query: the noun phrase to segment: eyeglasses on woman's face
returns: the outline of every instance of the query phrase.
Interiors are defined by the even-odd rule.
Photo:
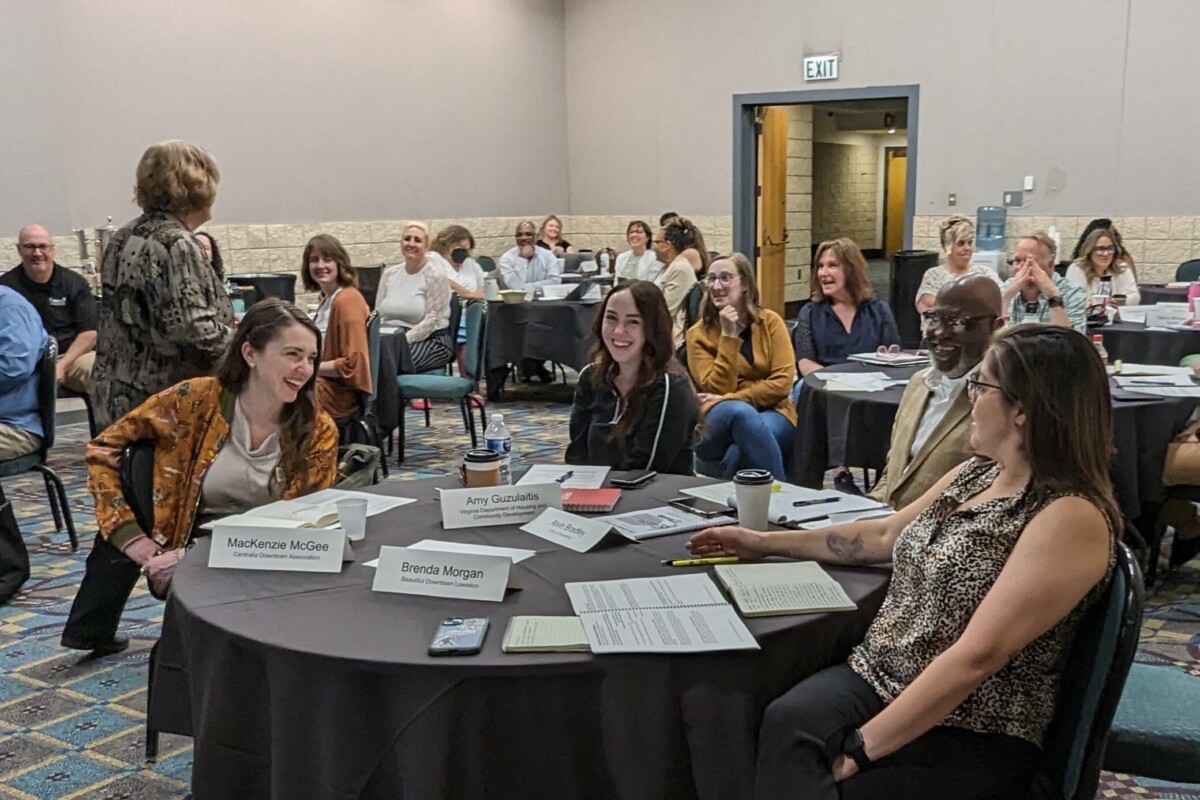
[[[1001,386],[980,380],[978,374],[967,377],[966,386],[968,399],[972,404],[976,403],[979,398],[985,389],[995,389],[1003,394],[1004,390]]]
[[[710,273],[703,276],[702,280],[706,285],[710,286],[715,283],[719,283],[724,286],[730,286],[738,277],[737,273],[731,272],[721,272],[719,273]]]
[[[1116,247],[1112,245],[1105,245],[1103,246],[1097,246],[1094,250],[1095,253],[1101,255],[1112,255],[1116,253]]]
[[[933,331],[943,326],[956,334],[960,334],[973,327],[974,323],[980,320],[994,318],[992,315],[958,316],[949,316],[930,309],[921,314],[922,330],[926,332]]]

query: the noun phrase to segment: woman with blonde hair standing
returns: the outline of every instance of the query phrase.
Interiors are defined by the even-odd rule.
[[[937,294],[944,285],[955,278],[971,272],[988,276],[999,285],[1001,281],[996,273],[985,265],[971,264],[971,258],[974,252],[975,234],[974,226],[966,216],[954,215],[942,220],[939,226],[939,235],[945,263],[931,268],[926,271],[916,294],[915,305],[919,315],[933,306]]]

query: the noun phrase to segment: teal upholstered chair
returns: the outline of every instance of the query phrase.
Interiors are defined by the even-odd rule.
[[[1104,765],[1107,770],[1169,781],[1200,784],[1200,678],[1173,667],[1135,664],[1131,670],[1107,740]]]
[[[476,262],[480,265],[481,269],[486,273],[492,273],[496,268],[496,262],[492,257],[484,255],[480,255],[475,257]]]
[[[396,376],[401,408],[397,438],[397,463],[403,463],[405,448],[405,428],[404,399],[409,398],[422,398],[458,401],[464,425],[470,431],[472,447],[477,446],[479,441],[474,418],[471,412],[470,397],[481,377],[484,363],[484,346],[486,335],[486,318],[483,301],[473,300],[467,302],[464,311],[466,322],[466,342],[465,363],[467,375],[463,376],[429,373]],[[485,408],[481,405],[479,409],[480,426],[486,427]]]
[[[1096,795],[1107,736],[1135,653],[1144,605],[1144,588],[1137,562],[1124,544],[1118,544],[1116,563],[1110,585],[1085,616],[1063,669],[1062,684],[1054,717],[1045,741],[1043,763],[1036,776],[1031,797],[1041,800],[1092,800]]]
[[[42,359],[38,371],[38,402],[43,432],[41,444],[33,453],[0,462],[0,478],[13,477],[33,470],[39,472],[43,477],[51,510],[57,531],[62,531],[65,524],[73,552],[78,549],[78,540],[64,485],[55,471],[45,464],[55,439],[57,383],[56,378],[57,348],[52,339]]]

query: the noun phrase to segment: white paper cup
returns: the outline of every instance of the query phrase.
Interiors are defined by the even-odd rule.
[[[735,474],[734,479],[739,525],[757,531],[766,531],[768,526],[769,505],[774,481],[772,474],[764,470],[741,470]]]
[[[368,501],[364,499],[352,498],[337,501],[336,506],[341,528],[346,532],[349,541],[359,541],[365,539],[365,530]]]

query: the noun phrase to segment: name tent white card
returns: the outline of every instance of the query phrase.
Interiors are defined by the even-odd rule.
[[[521,527],[522,530],[580,553],[587,552],[608,538],[637,542],[637,540],[627,536],[606,522],[598,519],[589,519],[554,508],[547,508],[536,519]]]
[[[372,586],[373,591],[497,602],[503,601],[506,588],[518,588],[511,570],[514,560],[503,556],[478,555],[465,553],[383,546],[380,550],[378,565]]]
[[[516,486],[505,486],[450,490],[441,491],[440,500],[443,528],[448,529],[509,525],[521,525],[534,519],[547,508],[561,508],[561,486],[557,483]]]
[[[340,572],[347,544],[346,533],[340,529],[288,529],[217,525],[213,531],[208,564],[210,568],[225,568],[304,572]]]

